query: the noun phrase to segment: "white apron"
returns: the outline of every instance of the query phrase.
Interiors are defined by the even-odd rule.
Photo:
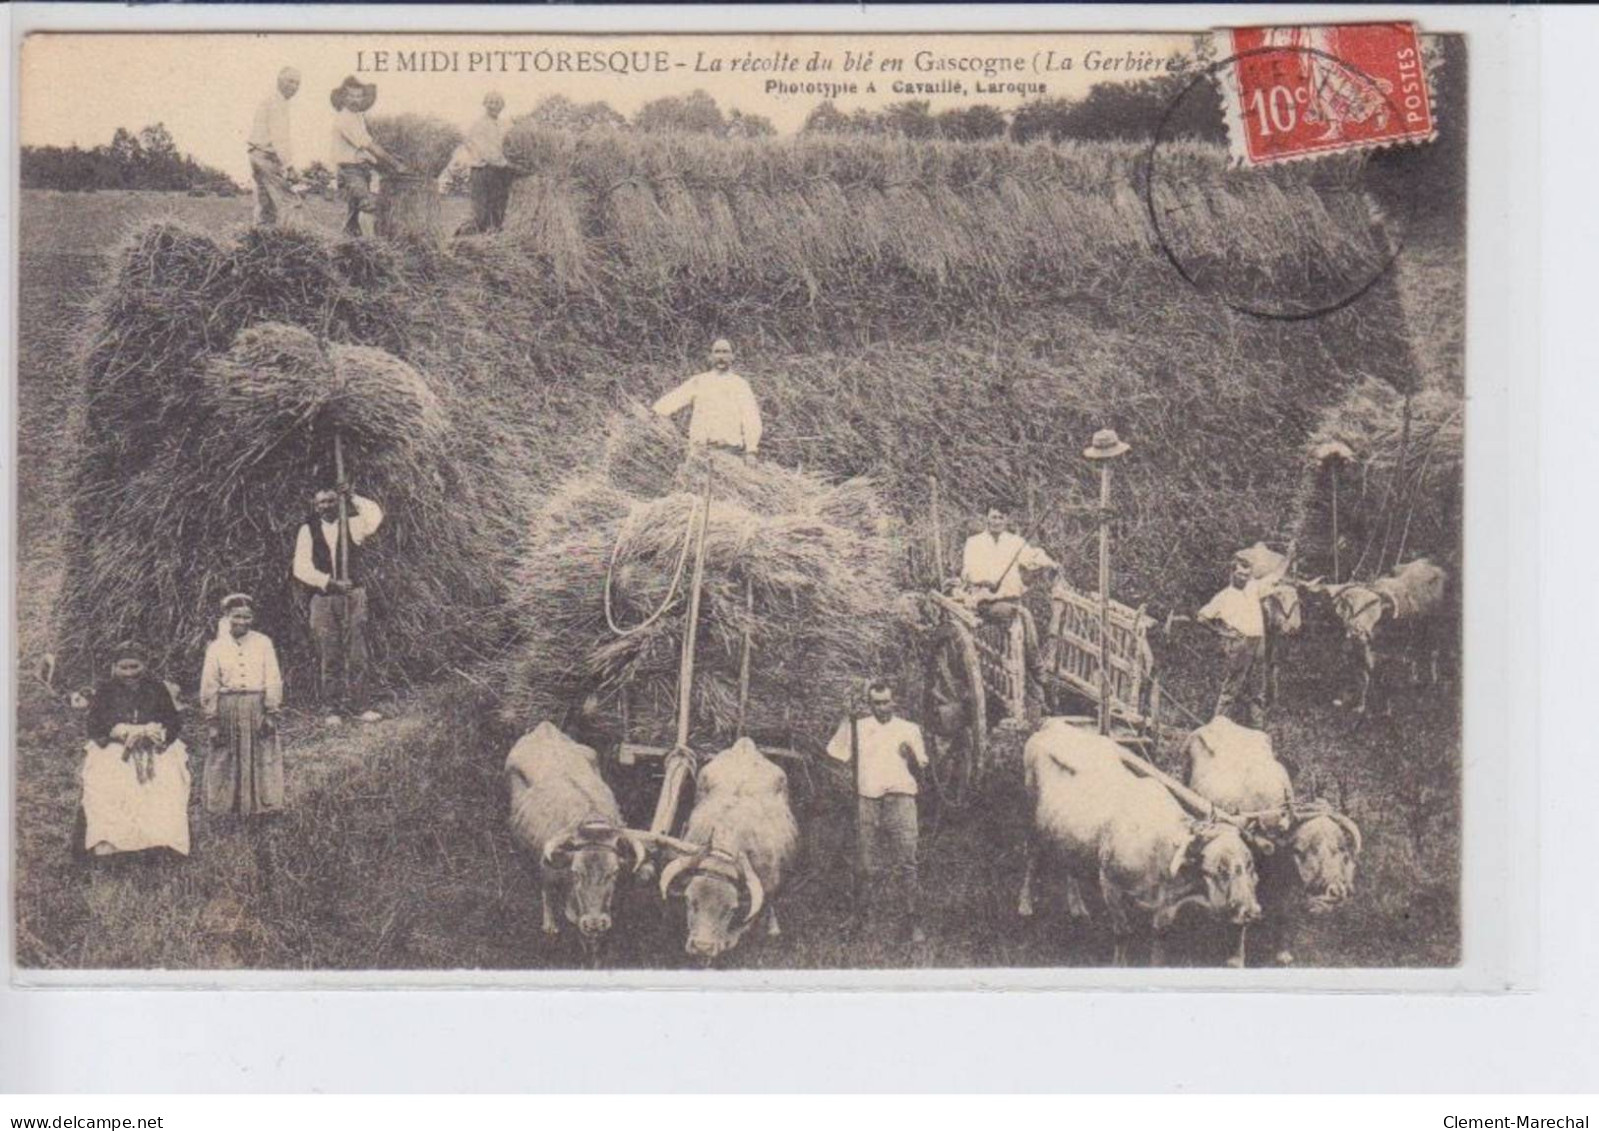
[[[123,760],[124,746],[114,741],[103,747],[89,741],[82,770],[82,803],[86,821],[85,850],[105,841],[120,853],[162,846],[188,856],[190,849],[188,810],[191,782],[186,746],[177,739],[153,758],[153,776],[140,784],[134,763]]]

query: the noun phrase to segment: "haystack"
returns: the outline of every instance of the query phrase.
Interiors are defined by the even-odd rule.
[[[523,641],[507,682],[506,715],[519,722],[561,714],[592,694],[614,715],[625,689],[635,741],[669,741],[673,738],[680,654],[688,613],[694,531],[707,475],[712,483],[694,681],[695,736],[724,744],[736,735],[740,659],[746,631],[753,643],[749,732],[766,736],[818,735],[836,720],[851,681],[875,671],[875,664],[902,644],[896,610],[894,529],[871,485],[863,480],[835,482],[766,462],[753,466],[719,453],[700,453],[686,460],[684,446],[659,422],[620,415],[613,418],[602,457],[555,492],[532,524],[512,596]]]
[[[409,237],[435,240],[443,236],[441,204],[435,181],[449,164],[463,137],[459,128],[426,115],[402,114],[390,116],[375,116],[367,123],[371,137],[405,165],[404,171],[383,173],[376,220],[377,235],[387,238]]]
[[[57,612],[61,651],[86,667],[97,667],[105,646],[123,636],[140,636],[177,679],[196,667],[204,641],[214,630],[219,597],[238,589],[256,594],[261,626],[276,639],[292,678],[305,672],[304,590],[289,578],[295,539],[313,489],[334,482],[333,432],[339,430],[353,487],[383,504],[388,518],[366,554],[374,655],[389,674],[426,674],[467,649],[493,645],[503,563],[518,523],[517,433],[491,408],[462,397],[449,380],[397,355],[419,324],[395,312],[409,290],[392,255],[370,241],[332,242],[313,233],[253,229],[233,244],[164,223],[145,230],[125,251],[119,273],[105,293],[85,353],[87,384],[67,543],[68,568]]]

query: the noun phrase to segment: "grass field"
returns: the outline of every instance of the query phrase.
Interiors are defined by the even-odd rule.
[[[183,864],[80,866],[68,854],[82,745],[82,718],[33,679],[34,664],[51,645],[50,608],[59,581],[63,478],[81,386],[72,341],[111,252],[129,226],[162,214],[217,231],[249,220],[250,201],[103,193],[83,196],[31,192],[23,194],[19,410],[19,711],[16,809],[18,960],[23,966],[49,968],[531,969],[582,964],[575,947],[543,940],[531,868],[512,851],[499,769],[513,735],[496,730],[480,689],[466,678],[395,699],[390,720],[366,729],[333,732],[292,713],[286,729],[291,806],[275,823],[247,830],[194,812],[196,855]],[[1367,839],[1355,901],[1336,916],[1316,922],[1299,954],[1302,964],[1331,966],[1446,965],[1459,959],[1459,743],[1456,683],[1418,691],[1393,720],[1375,720],[1358,733],[1331,703],[1322,673],[1334,662],[1325,636],[1305,639],[1285,675],[1284,704],[1271,725],[1280,750],[1360,823]],[[770,943],[752,938],[727,964],[740,967],[1067,966],[1108,962],[1110,940],[1101,934],[1069,935],[1054,900],[1029,924],[1014,917],[1023,811],[1018,782],[1000,782],[988,820],[924,807],[923,886],[932,941],[917,954],[844,935],[847,866],[831,846],[846,840],[844,795],[825,783],[801,793],[806,860],[784,903],[784,938]],[[1402,268],[1401,288],[1428,380],[1459,380],[1458,251],[1417,245]],[[651,891],[629,892],[606,964],[629,967],[679,965],[680,951]],[[1204,660],[1186,649],[1174,665],[1172,688],[1190,706],[1215,695]],[[649,800],[649,783],[622,783],[623,802],[636,814]],[[1196,944],[1176,955],[1178,961],[1208,962],[1210,953]],[[317,220],[337,224],[337,207],[317,202]],[[168,673],[192,694],[193,672]]]

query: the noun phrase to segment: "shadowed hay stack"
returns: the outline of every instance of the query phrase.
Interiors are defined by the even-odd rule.
[[[391,116],[375,116],[368,121],[369,132],[376,141],[405,165],[405,172],[383,172],[376,219],[376,234],[386,237],[416,237],[436,240],[443,236],[441,204],[435,181],[448,165],[463,136],[457,128],[437,119],[422,115],[402,114]]]
[[[894,529],[869,483],[860,479],[837,483],[767,463],[751,466],[721,453],[702,454],[685,464],[683,444],[659,421],[615,416],[602,459],[557,489],[533,524],[512,594],[523,644],[508,677],[504,714],[518,724],[563,714],[592,693],[614,718],[620,690],[627,688],[633,740],[671,743],[675,730],[677,681],[692,571],[692,545],[676,593],[663,616],[645,624],[669,593],[708,471],[713,478],[694,678],[695,739],[724,742],[736,733],[740,649],[747,629],[753,645],[748,731],[766,737],[823,737],[842,709],[850,682],[873,672],[876,659],[897,646]],[[627,634],[618,636],[607,624],[603,595],[612,561],[612,617]]]
[[[60,650],[76,664],[98,668],[106,646],[125,635],[141,636],[176,678],[196,672],[201,648],[215,628],[219,597],[239,588],[256,594],[261,627],[275,638],[293,678],[310,644],[297,609],[306,592],[289,578],[295,538],[314,488],[334,482],[332,430],[339,427],[354,489],[380,502],[388,518],[364,557],[373,616],[370,634],[375,660],[389,672],[424,674],[496,639],[501,574],[519,523],[518,433],[493,403],[462,397],[452,382],[396,356],[423,323],[397,312],[411,292],[385,247],[368,241],[331,242],[312,233],[253,229],[233,245],[164,223],[142,232],[125,252],[118,275],[104,293],[85,352],[86,398],[77,446],[65,576],[56,615]],[[336,340],[356,336],[388,348]],[[309,326],[336,339],[324,346]]]

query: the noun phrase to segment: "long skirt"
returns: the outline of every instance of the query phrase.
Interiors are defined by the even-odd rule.
[[[260,732],[266,717],[263,692],[224,692],[219,695],[217,724],[221,734],[207,754],[202,791],[206,811],[215,814],[235,812],[245,816],[280,810],[284,802],[284,773],[277,734],[265,736]]]
[[[134,761],[124,759],[125,747],[116,741],[103,746],[87,743],[82,771],[82,803],[86,828],[84,849],[91,850],[100,843],[108,844],[118,852],[130,852],[163,846],[186,856],[190,850],[190,834],[187,810],[192,782],[185,743],[177,739],[151,759],[152,774],[141,783]]]

